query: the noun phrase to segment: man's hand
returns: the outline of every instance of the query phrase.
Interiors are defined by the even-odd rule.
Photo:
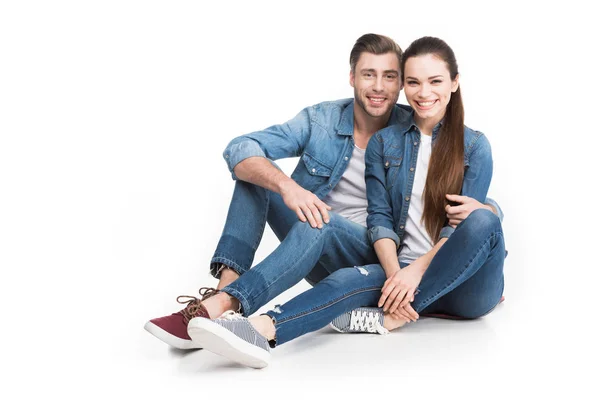
[[[477,209],[484,208],[493,212],[490,206],[481,203],[475,199],[465,196],[451,194],[447,194],[446,197],[449,200],[460,204],[454,206],[446,205],[445,210],[447,214],[446,215],[449,221],[449,225],[454,228],[470,215],[470,213]]]
[[[329,223],[329,216],[328,212],[331,208],[310,191],[306,190],[300,186],[294,181],[290,179],[284,182],[281,186],[280,193],[286,206],[297,214],[300,221],[304,222],[308,221],[313,228],[322,228],[324,223]]]

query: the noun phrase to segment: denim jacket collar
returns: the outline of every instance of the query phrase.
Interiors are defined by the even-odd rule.
[[[406,134],[413,131],[417,131],[418,127],[415,121],[414,116],[414,109],[410,114],[410,115],[405,121],[405,123],[400,123],[398,128],[395,128],[402,134]],[[432,141],[434,141],[440,129],[443,126],[444,120],[443,118],[441,121],[434,126],[432,134]]]
[[[354,129],[354,125],[353,110],[354,102],[350,102],[343,111],[340,121],[338,125],[337,134],[347,136],[353,135]]]

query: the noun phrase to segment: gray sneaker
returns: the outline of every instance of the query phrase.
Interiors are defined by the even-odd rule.
[[[383,326],[384,322],[384,315],[381,308],[373,308],[361,307],[345,313],[334,319],[329,325],[335,330],[342,333],[360,333],[365,332],[372,333],[387,334],[390,332]]]
[[[189,321],[187,331],[193,342],[198,346],[236,362],[252,368],[263,368],[267,366],[270,358],[270,347],[266,338],[256,331],[247,318],[231,310],[214,320],[203,318],[194,318]]]

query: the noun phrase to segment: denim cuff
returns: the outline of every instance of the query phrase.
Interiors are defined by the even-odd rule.
[[[502,223],[504,215],[500,207],[497,202],[490,198],[486,198],[485,200],[485,204],[492,205],[496,210],[497,215]]]
[[[261,157],[267,157],[258,143],[250,139],[246,139],[230,145],[225,149],[223,156],[226,162],[234,180],[238,179],[234,172],[235,166],[245,159],[258,156]]]
[[[393,240],[396,244],[397,249],[400,245],[400,240],[398,235],[392,230],[388,228],[381,226],[375,226],[368,230],[368,237],[373,245],[377,240],[384,238],[388,238]]]
[[[247,271],[243,268],[234,261],[223,257],[213,257],[210,264],[210,272],[213,277],[220,280],[222,269],[219,268],[222,263],[228,268],[232,269],[234,271],[240,276]]]
[[[252,312],[247,312],[251,310],[251,306],[246,296],[242,292],[238,290],[234,287],[231,287],[235,284],[235,280],[234,282],[220,290],[221,292],[225,292],[239,301],[241,309],[238,310],[243,316],[248,317],[255,311],[253,309]]]
[[[449,238],[455,230],[456,229],[450,226],[445,226],[441,229],[438,241],[443,238]]]

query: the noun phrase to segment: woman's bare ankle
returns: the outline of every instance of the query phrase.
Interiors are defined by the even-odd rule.
[[[249,321],[254,328],[263,336],[268,340],[274,340],[275,338],[276,331],[273,319],[268,315],[261,315],[259,316],[249,318]]]
[[[396,329],[401,327],[406,324],[406,321],[402,319],[398,319],[392,318],[389,314],[385,314],[384,317],[384,321],[383,325],[388,331],[392,331]]]

